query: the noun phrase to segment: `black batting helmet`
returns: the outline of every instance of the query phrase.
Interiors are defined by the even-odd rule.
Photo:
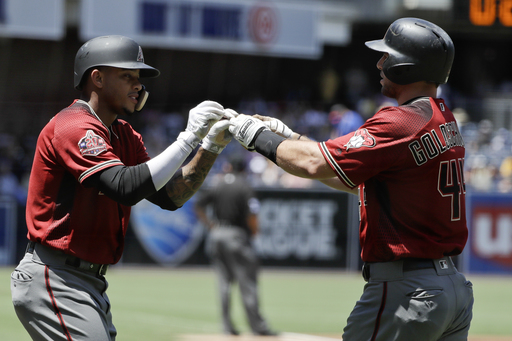
[[[374,50],[388,53],[390,57],[383,63],[383,72],[388,79],[395,83],[403,85],[421,81],[433,82],[444,85],[448,79],[454,57],[454,45],[448,34],[438,26],[426,20],[415,18],[402,18],[393,22],[388,29],[383,39],[365,42],[366,46]]]
[[[127,37],[118,35],[111,35],[94,38],[84,43],[77,53],[75,58],[74,71],[74,85],[76,89],[81,90],[83,77],[87,70],[94,67],[103,66],[107,66],[128,69],[140,69],[140,77],[156,77],[160,74],[159,70],[144,63],[144,59],[142,49],[135,41]]]

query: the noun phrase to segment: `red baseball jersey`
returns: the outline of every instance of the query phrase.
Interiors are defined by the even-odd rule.
[[[318,144],[325,158],[342,182],[351,188],[359,187],[360,213],[360,239],[363,262],[390,261],[411,257],[436,259],[448,255],[457,255],[461,253],[467,240],[468,232],[466,223],[465,194],[463,167],[465,152],[464,143],[453,115],[442,99],[422,97],[397,107],[385,107],[380,110],[355,132]]]
[[[87,261],[104,264],[113,264],[119,262],[124,246],[124,239],[130,215],[131,207],[122,205],[107,197],[95,188],[88,188],[83,185],[85,179],[103,169],[117,165],[133,166],[150,160],[140,135],[126,121],[116,120],[108,129],[84,101],[75,101],[72,105],[58,113],[43,129],[38,138],[29,184],[26,215],[29,239],[58,249]]]

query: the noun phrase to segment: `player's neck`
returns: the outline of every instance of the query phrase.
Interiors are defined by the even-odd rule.
[[[102,110],[102,109],[98,107],[99,108],[94,110],[96,111],[98,117],[100,118],[104,125],[105,125],[108,127],[110,127],[117,117],[117,114],[113,114],[113,113],[107,110]]]
[[[421,97],[431,97],[435,98],[437,94],[437,87],[433,83],[421,82],[414,83],[402,86],[400,90],[396,99],[398,104],[401,105],[406,102],[414,98]]]
[[[105,126],[109,127],[114,121],[117,117],[117,114],[113,112],[106,107],[100,105],[99,97],[98,97],[97,93],[93,91],[89,96],[82,96],[82,100],[86,101],[102,122]]]

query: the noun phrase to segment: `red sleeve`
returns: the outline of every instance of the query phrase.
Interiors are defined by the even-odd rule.
[[[319,143],[319,147],[326,160],[342,182],[350,188],[354,188],[368,179],[390,168],[400,160],[405,157],[401,145],[411,139],[407,129],[396,129],[396,121],[392,112],[400,109],[393,107],[389,107],[381,110],[373,117],[367,120],[365,124],[356,131],[334,139]]]

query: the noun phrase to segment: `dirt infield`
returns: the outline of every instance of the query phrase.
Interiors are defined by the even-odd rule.
[[[249,335],[251,334],[237,336],[215,335],[208,334],[180,335],[177,339],[177,341],[264,341],[327,341],[341,341],[341,336],[330,335],[326,336],[291,333],[283,333],[278,336],[266,337]],[[468,341],[512,341],[512,336],[475,336],[469,337]]]
[[[282,333],[278,336],[254,336],[249,334],[237,336],[215,335],[181,335],[176,341],[260,341],[264,340],[269,341],[335,341],[333,340],[340,341],[342,337],[330,336],[322,336],[301,334],[291,333]]]

